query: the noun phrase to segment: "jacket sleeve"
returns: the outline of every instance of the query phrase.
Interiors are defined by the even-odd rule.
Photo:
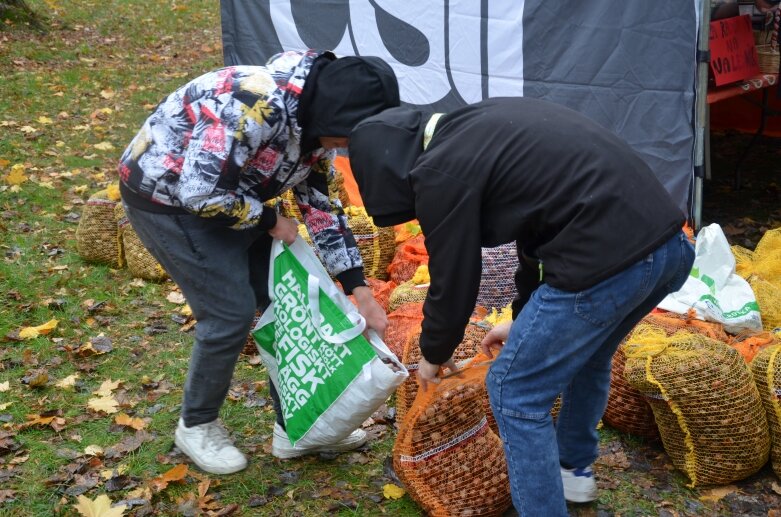
[[[332,153],[328,153],[312,166],[312,170],[306,180],[293,187],[293,192],[303,217],[306,226],[321,260],[330,274],[336,277],[349,295],[356,286],[364,285],[363,264],[357,244],[347,223],[347,218],[337,196],[330,196],[328,188],[328,175],[333,176]]]
[[[441,364],[449,359],[463,338],[465,328],[475,307],[482,271],[480,229],[480,195],[468,185],[435,169],[413,170],[414,183],[413,188],[416,194],[416,213],[424,235],[426,247],[429,254],[429,270],[431,282],[423,310],[424,314],[420,344],[421,351],[426,360],[433,364]]]
[[[276,215],[273,209],[265,209],[262,200],[236,193],[241,171],[246,162],[267,140],[272,129],[264,120],[261,109],[251,110],[241,110],[235,100],[226,103],[213,98],[202,101],[200,115],[189,140],[180,177],[177,186],[177,196],[183,208],[197,215],[222,220],[230,227],[237,229],[259,226],[264,229],[271,229],[276,222]]]

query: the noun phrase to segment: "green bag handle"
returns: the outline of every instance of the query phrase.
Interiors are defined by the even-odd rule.
[[[332,344],[344,344],[354,339],[362,334],[366,327],[366,322],[364,317],[356,311],[347,314],[348,319],[355,325],[337,334],[327,335],[321,332],[321,326],[323,318],[321,314],[319,301],[320,293],[320,279],[316,276],[309,273],[308,278],[309,311],[310,316],[315,324],[314,327],[321,338],[325,341]]]

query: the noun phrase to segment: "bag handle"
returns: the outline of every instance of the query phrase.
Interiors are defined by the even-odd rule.
[[[332,344],[343,344],[348,342],[362,334],[366,327],[366,322],[364,317],[356,311],[346,315],[354,326],[343,331],[337,334],[329,335],[323,334],[320,326],[322,322],[319,299],[320,293],[320,279],[311,273],[308,277],[308,285],[309,311],[316,330],[319,336],[325,341]]]

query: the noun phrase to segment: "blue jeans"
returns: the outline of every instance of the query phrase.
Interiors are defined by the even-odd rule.
[[[503,440],[514,505],[520,516],[541,515],[549,517],[568,515],[560,473],[560,464],[578,467],[590,466],[597,459],[599,438],[596,428],[607,404],[612,358],[620,342],[638,322],[656,306],[667,294],[678,290],[687,278],[694,259],[693,247],[681,232],[637,263],[590,288],[579,292],[567,292],[544,284],[535,291],[514,322],[504,347],[490,369],[486,380],[491,404]],[[558,394],[562,394],[562,405],[555,427],[550,411]]]

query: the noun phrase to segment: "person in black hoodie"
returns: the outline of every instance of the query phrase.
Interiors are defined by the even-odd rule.
[[[239,354],[244,348],[256,310],[269,306],[268,271],[272,238],[292,243],[298,235],[298,224],[263,203],[292,189],[321,261],[349,294],[353,293],[368,326],[383,334],[388,318],[365,282],[360,254],[338,199],[327,191],[336,147],[346,147],[348,134],[361,119],[399,104],[398,84],[392,69],[380,58],[349,56],[337,59],[331,52],[288,52],[275,56],[264,66],[232,66],[213,71],[187,82],[161,102],[127,148],[119,163],[120,189],[126,214],[141,241],[180,287],[198,323],[185,386],[181,415],[175,434],[175,444],[203,470],[219,475],[242,470],[248,463],[218,419]],[[365,443],[366,435],[360,428],[339,443],[308,450],[293,447],[287,437],[277,392],[270,383],[277,419],[273,433],[272,454],[283,459],[323,450],[338,451],[353,449]]]
[[[463,107],[439,118],[407,108],[391,108],[358,124],[349,137],[351,164],[366,210],[378,226],[396,225],[417,217],[425,237],[431,282],[424,306],[418,379],[423,387],[436,381],[441,366],[455,369],[451,355],[461,340],[476,300],[481,274],[481,249],[516,241],[522,263],[515,277],[519,294],[513,305],[514,322],[493,328],[481,344],[486,353],[501,349],[486,378],[492,408],[504,442],[514,505],[521,515],[567,515],[565,500],[584,502],[597,498],[591,465],[599,453],[596,428],[607,403],[612,356],[622,338],[669,293],[681,287],[693,263],[693,249],[681,230],[686,218],[642,159],[618,137],[576,112],[549,102],[525,98],[496,98]],[[555,427],[550,412],[557,395],[562,394],[562,407]]]

